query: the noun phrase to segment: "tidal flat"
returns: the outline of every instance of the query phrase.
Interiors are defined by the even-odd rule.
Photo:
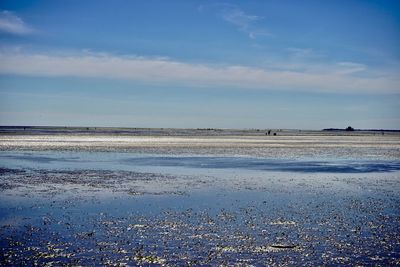
[[[400,265],[400,133],[331,133],[316,131],[277,131],[278,136],[266,135],[264,131],[143,129],[130,130],[124,129],[22,129],[0,130],[0,266],[158,266],[225,266],[368,265],[387,266]]]

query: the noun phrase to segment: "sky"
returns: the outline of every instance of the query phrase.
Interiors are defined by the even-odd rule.
[[[0,4],[0,125],[150,127],[195,128],[320,129],[353,127],[359,129],[400,129],[400,1],[369,0],[303,1],[239,1],[173,0],[169,1],[87,0],[52,1],[2,0]]]

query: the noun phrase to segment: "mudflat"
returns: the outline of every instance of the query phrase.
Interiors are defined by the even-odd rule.
[[[399,133],[363,132],[332,132],[287,130],[273,130],[277,135],[266,135],[267,130],[167,129],[138,129],[44,128],[26,129],[0,129],[0,265],[126,265],[130,266],[151,264],[156,265],[324,265],[336,264],[395,265],[400,263],[400,137]]]

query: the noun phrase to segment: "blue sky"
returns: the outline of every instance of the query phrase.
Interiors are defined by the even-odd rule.
[[[304,129],[318,129],[330,127],[381,128],[400,129],[400,1],[394,1],[174,1],[4,1],[0,1],[0,125],[114,126],[135,127],[299,128]]]

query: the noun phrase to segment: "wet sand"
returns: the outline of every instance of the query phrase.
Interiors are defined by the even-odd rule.
[[[371,134],[337,136],[318,132],[269,136],[256,132],[252,134],[233,135],[135,136],[116,134],[36,134],[17,134],[3,133],[0,138],[0,265],[83,265],[135,266],[140,265],[311,265],[400,265],[400,136],[395,134],[382,136]]]

